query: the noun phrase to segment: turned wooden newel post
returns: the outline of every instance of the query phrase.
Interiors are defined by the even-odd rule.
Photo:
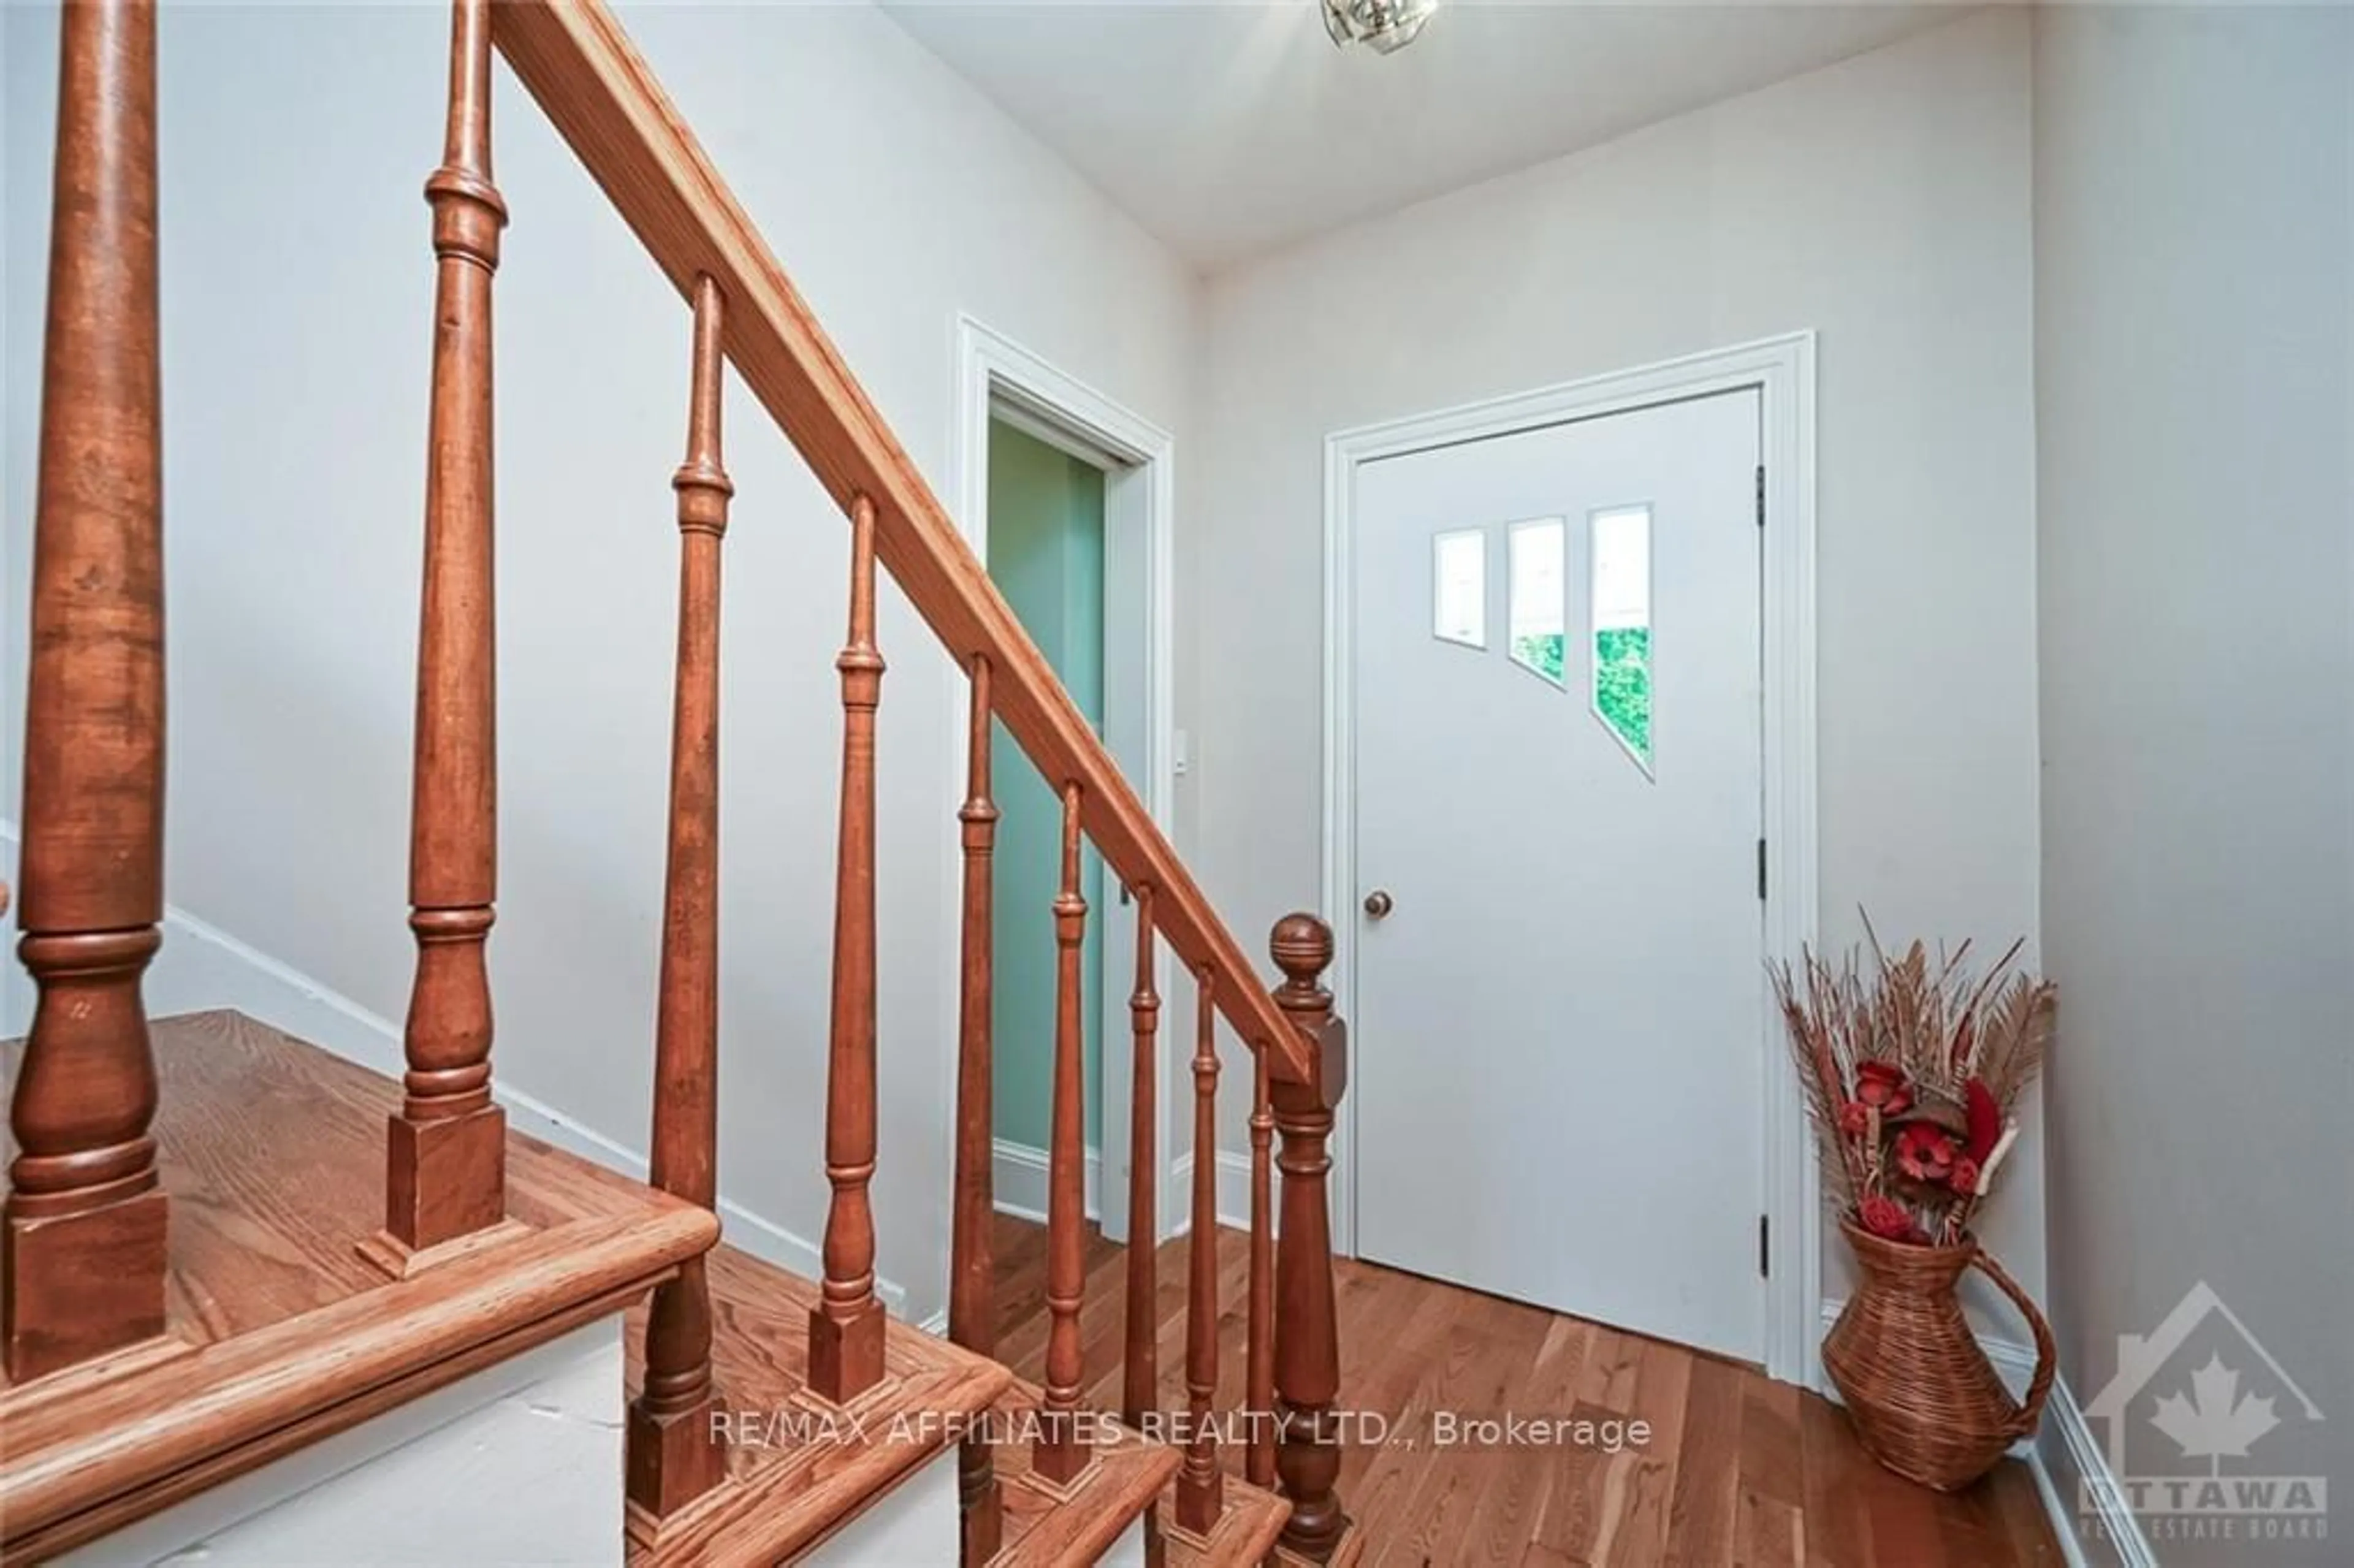
[[[85,0],[64,6],[33,560],[20,873],[20,954],[38,993],[10,1109],[18,1151],[10,1168],[0,1266],[7,1374],[20,1383],[164,1331],[167,1218],[150,1129],[158,1097],[140,981],[160,942],[164,705],[155,150],[155,17],[144,0]]]
[[[852,504],[852,574],[848,639],[836,662],[844,715],[826,1129],[826,1166],[832,1194],[822,1248],[822,1300],[810,1310],[809,1387],[826,1400],[844,1404],[880,1382],[885,1372],[886,1328],[884,1306],[875,1292],[875,1234],[869,1191],[876,1162],[875,726],[885,662],[875,643],[875,508],[863,493]]]
[[[1345,1029],[1332,1014],[1332,998],[1320,981],[1334,953],[1331,929],[1312,916],[1295,913],[1276,924],[1270,951],[1287,979],[1274,997],[1309,1044],[1311,1071],[1306,1083],[1274,1077],[1269,1089],[1280,1147],[1276,1162],[1281,1176],[1281,1230],[1278,1244],[1275,1375],[1281,1435],[1277,1467],[1282,1490],[1293,1505],[1281,1544],[1300,1555],[1320,1563],[1336,1548],[1348,1524],[1335,1487],[1341,1460],[1337,1412],[1340,1362],[1329,1213],[1330,1135],[1345,1081]]]
[[[690,404],[685,457],[672,480],[682,546],[667,851],[655,1047],[655,1099],[649,1176],[653,1185],[707,1210],[715,1207],[717,1121],[718,740],[721,554],[734,487],[724,468],[721,429],[723,300],[716,282],[704,275],[695,290]],[[720,1409],[711,1365],[712,1318],[705,1259],[697,1255],[654,1292],[645,1332],[643,1388],[629,1408],[625,1475],[628,1503],[658,1521],[723,1479],[727,1454],[713,1417]]]
[[[415,1254],[499,1224],[504,1217],[504,1117],[491,1097],[493,1022],[485,945],[494,916],[496,858],[494,637],[493,593],[492,281],[507,210],[491,178],[490,0],[458,0],[453,6],[445,159],[426,182],[437,264],[414,759],[409,884],[417,959],[405,1028],[405,1102],[388,1126],[387,1246],[363,1250],[398,1273]]]

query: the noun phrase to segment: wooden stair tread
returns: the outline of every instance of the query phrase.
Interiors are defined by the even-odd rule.
[[[651,1541],[631,1540],[628,1561],[635,1568],[657,1564],[770,1564],[805,1552],[845,1526],[933,1457],[952,1446],[960,1427],[973,1425],[1013,1381],[1004,1367],[904,1323],[891,1322],[886,1336],[885,1381],[833,1420],[833,1440],[794,1441],[797,1433],[820,1431],[826,1406],[805,1393],[808,1318],[821,1293],[818,1284],[722,1245],[705,1263],[713,1302],[715,1380],[734,1434],[727,1480],[663,1524]],[[627,1338],[632,1393],[641,1383],[645,1305],[632,1309]]]
[[[507,1137],[510,1236],[392,1281],[355,1250],[383,1226],[386,1120],[400,1103],[397,1083],[226,1010],[160,1020],[151,1028],[160,1089],[158,1171],[170,1199],[167,1338],[17,1386],[0,1383],[0,1510],[9,1561],[44,1556],[82,1542],[623,1307],[716,1238],[713,1215],[518,1133]],[[23,1054],[8,1053],[11,1080]]]
[[[996,1400],[991,1419],[994,1431],[1024,1434],[1024,1438],[993,1443],[994,1467],[1003,1499],[1002,1537],[990,1568],[1084,1568],[1096,1563],[1139,1516],[1153,1504],[1175,1475],[1182,1456],[1172,1446],[1140,1436],[1106,1417],[1093,1424],[1094,1434],[1117,1429],[1119,1440],[1097,1443],[1096,1461],[1073,1490],[1060,1497],[1033,1476],[1031,1444],[1025,1439],[1032,1416],[1043,1399],[1043,1390],[1009,1375],[1009,1386]]]
[[[1197,1544],[1193,1538],[1166,1524],[1175,1517],[1175,1480],[1161,1495],[1160,1516],[1164,1522],[1165,1556],[1162,1568],[1250,1568],[1265,1561],[1290,1514],[1289,1501],[1229,1473],[1223,1480],[1223,1509],[1206,1542]]]

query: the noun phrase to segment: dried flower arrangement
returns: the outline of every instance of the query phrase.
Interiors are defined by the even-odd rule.
[[[1967,969],[1968,942],[1933,961],[1918,940],[1898,957],[1883,950],[1866,919],[1870,963],[1854,950],[1835,965],[1808,951],[1797,974],[1785,962],[1772,973],[1827,1177],[1846,1213],[1866,1232],[1891,1241],[1945,1246],[1960,1244],[2018,1137],[2016,1104],[2041,1067],[2057,1001],[2053,985],[2013,969],[2023,938],[1976,980]]]

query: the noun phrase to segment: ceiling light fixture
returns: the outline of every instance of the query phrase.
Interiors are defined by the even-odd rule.
[[[1436,8],[1437,0],[1321,0],[1326,28],[1335,45],[1344,48],[1361,41],[1384,55],[1397,51],[1416,38]]]

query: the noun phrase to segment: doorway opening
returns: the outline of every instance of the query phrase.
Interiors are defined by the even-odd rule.
[[[978,556],[1156,821],[1169,827],[1175,749],[1172,721],[1172,439],[1161,429],[969,317],[959,321],[960,402],[957,514]],[[1052,906],[1061,870],[1059,792],[1000,727],[991,744],[991,791],[1001,812],[994,855],[992,1182],[999,1211],[1043,1221],[1046,1202],[1055,986]],[[1083,956],[1087,1212],[1111,1242],[1126,1242],[1133,1064],[1129,1020],[1135,906],[1090,846],[1082,851],[1082,895],[1089,906]],[[1174,1060],[1163,1030],[1152,1065],[1161,1115],[1159,1166],[1149,1173],[1163,1234],[1176,1215],[1166,1127]],[[965,771],[963,714],[959,710],[953,754],[957,779]],[[954,910],[960,861],[952,840],[947,889]],[[952,1014],[943,1033],[953,1082],[955,1031]],[[1169,969],[1161,954],[1154,987],[1168,995]]]
[[[1057,959],[1049,914],[1060,886],[1062,809],[1058,789],[1037,770],[1000,726],[991,747],[991,795],[998,808],[991,916],[994,928],[992,1127],[998,1204],[1024,1215],[1044,1214],[1053,1083]],[[1005,411],[993,410],[988,428],[987,572],[1098,736],[1105,733],[1105,470],[1036,436]],[[1081,944],[1084,1138],[1092,1166],[1100,1171],[1104,1114],[1102,1065],[1107,1037],[1102,920],[1089,919]],[[1079,891],[1091,914],[1106,908],[1104,864],[1092,846],[1082,846]]]

